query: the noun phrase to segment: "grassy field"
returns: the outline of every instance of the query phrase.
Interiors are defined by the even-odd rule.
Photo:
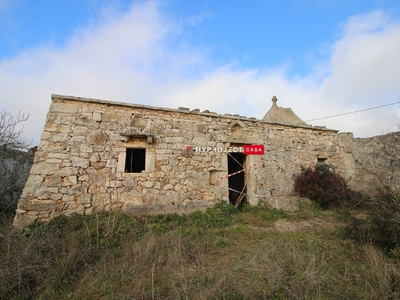
[[[400,277],[400,261],[387,255],[364,239],[354,239],[355,233],[349,230],[350,216],[331,210],[322,210],[311,204],[305,204],[300,211],[288,214],[278,210],[259,207],[248,207],[238,210],[228,205],[220,203],[205,213],[197,212],[187,215],[128,216],[121,214],[95,214],[91,216],[76,216],[56,218],[46,224],[35,224],[21,231],[11,230],[10,220],[4,219],[0,230],[0,299],[399,299]]]

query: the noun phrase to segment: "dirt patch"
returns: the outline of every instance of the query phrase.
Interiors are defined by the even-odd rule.
[[[301,230],[312,229],[319,227],[331,228],[338,227],[339,227],[345,224],[343,224],[335,222],[329,222],[318,218],[314,218],[316,219],[306,221],[296,222],[291,221],[284,219],[277,220],[274,224],[275,231],[276,230],[280,232],[292,232]]]

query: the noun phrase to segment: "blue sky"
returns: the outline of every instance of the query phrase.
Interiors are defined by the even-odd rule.
[[[29,112],[31,116],[25,125],[24,136],[38,142],[49,106],[51,94],[60,94],[176,108],[180,106],[213,110],[219,113],[232,113],[262,118],[271,106],[271,97],[276,94],[279,106],[290,107],[303,121],[398,102],[400,95],[400,7],[398,0],[279,0],[230,1],[202,0],[195,1],[179,0],[158,1],[62,0],[0,0],[0,101],[2,108],[12,113]],[[400,104],[340,117],[308,122],[313,125],[322,125],[342,131],[351,131],[358,137],[370,136],[395,130],[393,123],[394,116],[399,114]]]

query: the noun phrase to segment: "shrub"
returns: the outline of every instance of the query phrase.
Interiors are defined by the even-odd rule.
[[[320,205],[322,208],[335,207],[342,207],[350,200],[353,193],[349,188],[344,178],[335,172],[333,166],[324,164],[318,164],[313,168],[301,168],[301,173],[294,176],[294,189],[297,194],[302,197],[306,197]]]
[[[382,246],[388,250],[392,251],[397,248],[398,251],[400,248],[400,194],[397,192],[385,187],[376,198],[372,198],[371,209],[369,215],[372,225],[372,233],[374,242]]]
[[[382,187],[378,190],[378,194],[373,197],[367,198],[365,208],[366,218],[358,218],[349,214],[349,224],[347,225],[345,230],[346,236],[351,238],[362,244],[373,244],[378,246],[384,250],[388,254],[392,257],[400,258],[400,192],[386,187]]]

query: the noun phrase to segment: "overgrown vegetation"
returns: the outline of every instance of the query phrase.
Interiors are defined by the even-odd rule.
[[[33,153],[29,151],[30,143],[22,139],[22,128],[19,126],[28,119],[29,115],[21,114],[14,116],[4,110],[0,112],[0,216],[10,215],[14,214],[18,200],[21,194],[29,173],[33,159]]]
[[[350,190],[344,178],[335,172],[333,166],[322,164],[318,164],[313,168],[302,168],[301,173],[296,175],[294,189],[301,197],[307,197],[316,203],[322,208],[341,208],[341,214],[346,216],[349,223],[346,229],[348,236],[363,244],[373,244],[379,247],[392,257],[400,258],[400,192],[391,186],[379,185],[376,195],[365,195],[361,193]],[[363,218],[353,216],[350,209],[358,209],[362,208]]]
[[[302,167],[301,172],[294,177],[294,191],[302,197],[306,197],[320,205],[323,208],[331,208],[344,207],[349,200],[351,200],[353,193],[348,186],[344,178],[335,172],[335,170],[333,166],[325,164],[317,164],[312,168],[308,167],[306,168]]]
[[[385,299],[396,298],[399,292],[400,267],[398,262],[387,257],[377,248],[347,238],[346,224],[342,216],[331,210],[322,210],[314,205],[306,205],[298,212],[290,214],[260,206],[253,207],[245,206],[241,211],[222,202],[205,212],[197,212],[187,215],[174,214],[130,216],[112,213],[104,213],[85,216],[58,217],[47,223],[36,223],[20,231],[11,230],[11,225],[0,227],[0,299],[7,299],[335,299]],[[282,231],[276,229],[275,221],[291,224],[295,230]],[[320,224],[313,226],[304,224]]]
[[[394,191],[386,187],[377,197],[372,199],[371,210],[369,214],[373,227],[375,239],[375,242],[390,250],[395,255],[400,259],[400,193]]]
[[[387,186],[383,186],[378,192],[377,195],[365,198],[368,206],[364,211],[365,215],[365,218],[359,218],[351,217],[347,230],[348,234],[359,242],[365,244],[373,244],[380,247],[382,249],[391,257],[400,259],[400,193]]]

